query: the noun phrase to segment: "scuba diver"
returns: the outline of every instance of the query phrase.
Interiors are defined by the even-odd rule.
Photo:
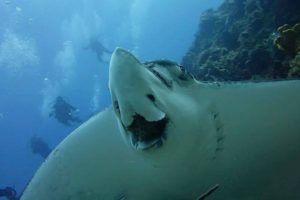
[[[53,110],[52,111],[49,115],[49,116],[53,116],[55,118],[60,122],[67,126],[68,126],[72,125],[69,123],[72,122],[82,123],[82,120],[75,116],[73,116],[73,112],[78,110],[78,109],[74,107],[67,102],[60,96],[58,96],[55,101],[54,105],[52,107]]]
[[[88,46],[85,48],[90,49],[94,52],[95,52],[99,61],[100,62],[104,62],[103,57],[104,54],[110,54],[113,52],[107,49],[99,42],[97,38],[93,37],[92,37],[89,42]]]
[[[3,189],[0,188],[0,197],[5,197],[9,200],[19,200],[19,196],[18,198],[17,193],[15,189],[11,187],[7,187]]]
[[[46,142],[40,137],[38,137],[34,135],[34,136],[31,137],[30,142],[31,149],[32,153],[37,154],[38,154],[44,158],[45,160],[49,154],[50,154],[51,150]]]

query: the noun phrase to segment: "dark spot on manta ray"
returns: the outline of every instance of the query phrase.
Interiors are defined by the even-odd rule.
[[[218,115],[217,113],[214,113],[213,116],[214,119],[217,119]]]
[[[132,133],[132,141],[135,145],[138,142],[150,143],[156,140],[157,140],[157,143],[155,143],[158,147],[162,145],[162,139],[166,139],[165,131],[166,127],[167,124],[169,120],[166,116],[160,120],[156,121],[148,121],[142,116],[136,113],[133,117],[133,121],[131,125],[126,128],[126,129]]]
[[[120,115],[120,110],[119,106],[118,101],[114,101],[114,107],[118,115]]]
[[[145,95],[149,98],[148,99],[152,101],[153,102],[155,102],[155,97],[151,94],[149,94]]]

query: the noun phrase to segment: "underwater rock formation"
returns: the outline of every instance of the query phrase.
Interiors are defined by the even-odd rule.
[[[299,51],[300,51],[300,23],[298,23],[291,27],[287,24],[285,24],[277,29],[280,34],[280,35],[274,42],[274,43],[277,48],[287,52],[288,53],[293,56]]]
[[[291,77],[300,77],[300,50],[297,55],[296,55],[294,59],[291,60],[289,64],[290,64],[290,68],[288,72],[288,76]]]
[[[298,36],[291,38],[298,31],[300,19],[300,1],[286,0],[225,0],[223,4],[216,10],[209,9],[200,16],[199,31],[196,33],[194,42],[189,50],[182,60],[182,64],[198,79],[212,81],[216,80],[223,81],[231,80],[234,81],[254,79],[280,79],[292,76],[300,76],[299,67],[299,59],[300,55],[297,54],[299,50]]]

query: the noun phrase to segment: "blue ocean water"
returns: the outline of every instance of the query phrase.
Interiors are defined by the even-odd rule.
[[[92,115],[108,106],[111,102],[107,84],[108,74],[109,53],[104,54],[101,61],[89,46],[89,41],[95,37],[103,46],[112,51],[115,47],[120,46],[131,50],[143,60],[166,58],[180,62],[183,56],[191,45],[198,27],[199,17],[202,11],[218,6],[223,0],[190,0],[182,1],[166,0],[162,1],[140,0],[85,0],[71,1],[47,0],[43,1],[35,0],[26,1],[0,0],[0,145],[0,188],[12,186],[20,193],[44,159],[40,156],[32,153],[30,146],[30,140],[33,135],[43,138],[48,144],[50,148],[54,148],[57,144],[80,124],[76,122],[70,126],[66,126],[49,116],[54,101],[57,96],[61,96],[79,110],[75,112],[82,120],[86,120]]]

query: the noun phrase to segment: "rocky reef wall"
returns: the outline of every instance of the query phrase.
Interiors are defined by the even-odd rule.
[[[199,29],[195,36],[195,40],[187,53],[183,58],[182,63],[197,79],[209,81],[226,81],[230,80],[234,81],[258,79],[280,79],[292,77],[300,77],[300,45],[300,30],[298,24],[300,21],[300,1],[290,0],[225,0],[223,4],[216,10],[208,10],[201,14],[200,18]],[[294,48],[292,53],[289,48]],[[293,47],[287,46],[292,45]]]

